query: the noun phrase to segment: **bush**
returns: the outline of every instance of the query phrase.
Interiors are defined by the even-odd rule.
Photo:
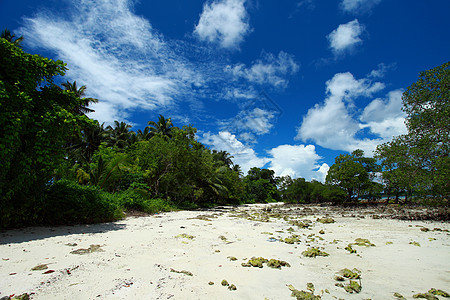
[[[155,213],[163,211],[170,211],[174,209],[167,200],[161,199],[160,198],[152,199],[151,200],[150,195],[148,192],[148,188],[145,184],[137,183],[132,183],[130,187],[126,190],[118,194],[117,195],[120,206],[127,210],[132,210],[139,211],[147,213]]]
[[[52,184],[46,189],[45,194],[40,205],[41,209],[40,215],[41,219],[41,223],[51,225],[70,224],[95,223],[112,221],[122,218],[123,214],[121,210],[116,196],[103,191],[100,188],[92,186],[83,186],[73,181],[63,179]]]

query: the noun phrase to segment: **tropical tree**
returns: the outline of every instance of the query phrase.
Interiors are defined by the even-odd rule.
[[[154,135],[152,131],[151,133],[150,127],[146,126],[143,131],[140,129],[138,129],[137,134],[136,132],[138,141],[148,140]]]
[[[217,150],[213,150],[212,153],[215,158],[219,161],[223,162],[225,166],[229,167],[227,168],[232,168],[233,166],[234,165],[232,160],[233,156],[231,156],[231,154],[226,151],[222,150],[218,151]]]
[[[275,176],[275,172],[272,170],[253,167],[248,171],[248,175],[244,178],[244,182],[246,186],[246,201],[249,202],[265,203],[278,201],[281,199],[280,194],[277,188],[278,179]]]
[[[414,161],[411,156],[407,141],[406,142],[407,136],[399,136],[390,142],[379,145],[375,153],[375,158],[379,160],[381,168],[382,179],[385,192],[389,200],[391,195],[395,196],[395,201],[399,202],[399,197],[403,194],[407,195],[411,193],[418,179],[417,169],[414,165]]]
[[[80,104],[76,107],[75,106],[74,113],[75,113],[80,115],[89,113],[94,112],[94,110],[87,107],[91,104],[94,103],[98,103],[98,99],[88,97],[84,97],[87,87],[84,85],[79,88],[77,86],[76,80],[72,83],[68,81],[66,82],[61,84],[67,91],[72,92],[81,100]]]
[[[23,36],[21,36],[17,38],[15,38],[15,34],[13,34],[6,28],[5,28],[0,35],[0,38],[6,39],[9,42],[19,47],[21,47],[21,43],[23,40]]]
[[[113,146],[115,146],[121,149],[122,149],[130,145],[131,139],[131,133],[129,130],[132,126],[124,122],[120,122],[116,120],[115,122],[114,120],[114,127],[110,126],[106,127],[109,133],[108,145],[115,147]]]
[[[406,124],[408,131],[406,135],[397,137],[391,142],[380,145],[377,150],[377,157],[381,160],[384,167],[383,178],[387,181],[403,188],[424,194],[430,194],[448,198],[450,194],[450,146],[450,100],[450,61],[442,65],[419,74],[419,80],[411,85],[403,95],[403,110],[407,113]]]
[[[9,224],[34,219],[33,202],[43,190],[52,178],[54,169],[64,157],[64,146],[69,139],[80,132],[90,122],[88,118],[72,113],[73,109],[80,104],[80,100],[72,94],[62,90],[53,83],[54,76],[63,76],[66,69],[63,61],[54,61],[40,56],[26,53],[18,47],[4,39],[0,39],[0,129],[0,179],[1,211],[0,224]]]
[[[101,148],[95,155],[91,163],[86,165],[82,168],[77,169],[77,179],[80,184],[87,184],[97,186],[110,192],[114,191],[119,187],[118,183],[121,178],[121,172],[128,158],[126,154],[122,153],[118,153],[109,148]]]
[[[235,164],[232,166],[232,170],[236,173],[237,173],[240,178],[243,174],[243,172],[240,166],[241,165]]]
[[[311,200],[311,192],[312,192],[310,184],[303,178],[299,178],[293,179],[289,176],[282,178],[282,183],[280,186],[280,188],[283,200],[290,203],[309,203]]]
[[[326,177],[326,183],[337,186],[346,192],[348,201],[356,200],[365,193],[367,193],[371,188],[373,184],[372,180],[374,179],[375,174],[378,170],[378,167],[374,158],[368,158],[363,156],[364,152],[360,149],[353,151],[351,155],[347,154],[342,154],[335,158],[335,163],[330,168]]]
[[[431,191],[433,194],[448,197],[450,193],[450,168],[449,170],[450,161],[450,61],[437,67],[419,74],[419,80],[411,85],[405,92],[402,97],[403,103],[403,110],[407,113],[406,124],[408,131],[409,146],[413,156],[418,163],[420,168],[428,173],[428,177],[431,184]]]
[[[98,121],[94,121],[95,123],[89,125],[82,129],[80,136],[75,138],[67,147],[69,155],[74,158],[75,162],[83,164],[84,163],[90,163],[93,155],[99,148],[102,143],[107,142],[109,135],[103,124],[99,124]]]
[[[283,201],[289,203],[313,203],[328,202],[339,203],[346,197],[346,193],[337,187],[332,185],[326,185],[321,182],[313,180],[310,183],[303,178],[299,178],[293,179],[289,176],[280,177],[279,188]]]
[[[150,132],[155,135],[159,135],[164,136],[170,138],[172,137],[172,130],[176,128],[173,124],[171,118],[167,118],[167,120],[164,116],[160,115],[159,116],[158,122],[150,121],[148,123],[150,130]]]

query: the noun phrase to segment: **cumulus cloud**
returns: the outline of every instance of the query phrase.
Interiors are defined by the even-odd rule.
[[[384,139],[389,139],[394,136],[407,133],[406,127],[404,121],[405,121],[406,113],[402,111],[402,90],[395,90],[388,93],[387,99],[382,99],[378,98],[374,100],[367,106],[365,108],[360,118],[360,122],[366,123],[361,126],[364,128],[369,128],[372,133],[379,136]]]
[[[352,151],[358,148],[363,150],[370,156],[375,149],[376,145],[390,140],[393,136],[403,134],[406,129],[404,123],[405,114],[401,111],[401,91],[397,90],[387,94],[388,99],[375,99],[361,111],[357,109],[356,100],[360,97],[371,97],[384,88],[384,84],[377,82],[372,82],[369,78],[357,79],[350,73],[339,73],[334,75],[332,79],[326,82],[326,97],[323,104],[317,104],[304,116],[296,138],[305,141],[313,141],[323,147],[338,150]],[[359,139],[358,134],[366,128],[376,137]]]
[[[284,176],[288,175],[294,178],[301,177],[310,180],[314,179],[318,181],[324,182],[327,173],[329,168],[327,164],[325,163],[319,165],[318,162],[321,158],[315,151],[315,145],[281,145],[268,151],[270,155],[270,162],[269,169],[273,170],[277,176]]]
[[[40,47],[51,51],[70,66],[67,77],[72,78],[80,84],[87,84],[87,94],[91,97],[99,98],[101,102],[93,107],[97,112],[92,116],[102,122],[112,122],[113,118],[124,120],[129,112],[137,108],[152,109],[173,104],[174,98],[181,93],[186,92],[191,84],[202,84],[202,76],[196,72],[180,57],[175,54],[162,36],[155,31],[147,20],[132,13],[132,0],[118,0],[104,1],[91,1],[71,2],[72,6],[67,10],[68,16],[63,17],[46,12],[42,12],[31,18],[26,19],[24,27],[20,28],[20,33],[27,37],[26,42],[32,47]]]
[[[195,28],[194,33],[199,39],[213,43],[218,43],[221,47],[230,49],[239,47],[239,45],[250,31],[250,27],[248,23],[248,16],[244,6],[245,0],[219,0],[209,4],[205,3],[198,23]]]
[[[347,72],[345,73],[338,73],[334,75],[332,79],[326,82],[326,91],[329,98],[335,98],[340,100],[344,100],[349,102],[358,97],[362,96],[369,97],[380,90],[384,89],[385,85],[380,82],[373,82],[370,80],[365,78],[357,80],[351,73]]]
[[[202,99],[213,99],[233,101],[249,101],[258,97],[258,89],[269,87],[284,87],[288,81],[282,77],[292,73],[297,67],[291,56],[282,52],[276,57],[270,54],[266,54],[252,66],[248,68],[242,64],[241,72],[236,71],[236,78],[245,75],[250,80],[230,80],[234,75],[227,71],[226,59],[210,48],[187,41],[167,39],[154,28],[147,19],[133,13],[134,0],[67,0],[67,9],[63,12],[59,12],[47,10],[38,12],[34,16],[24,19],[23,27],[18,30],[18,34],[26,36],[25,42],[27,47],[51,52],[53,57],[63,60],[69,67],[65,78],[87,86],[87,96],[100,99],[99,103],[91,107],[96,111],[89,116],[110,125],[114,120],[128,121],[137,110],[170,110],[172,115],[193,113],[201,119]],[[243,23],[246,19],[244,1],[228,0],[205,4],[205,12],[215,11],[237,15]],[[228,33],[219,34],[221,41],[229,46],[232,41],[239,41],[238,35],[233,35],[231,30],[226,29]],[[245,22],[242,28],[247,28],[241,35],[249,30]],[[180,113],[181,103],[186,104]],[[189,113],[184,108],[189,106]],[[203,60],[198,60],[200,54]]]
[[[341,55],[346,52],[353,50],[355,47],[363,42],[361,36],[364,31],[364,26],[360,24],[358,20],[356,19],[347,23],[339,25],[337,29],[333,30],[327,37],[330,44],[330,47],[334,54]]]
[[[355,14],[367,13],[371,11],[373,7],[381,2],[381,0],[343,0],[340,4],[340,6],[343,11]]]
[[[275,87],[285,88],[289,82],[284,76],[294,74],[299,70],[299,66],[295,61],[293,55],[280,51],[277,57],[269,53],[262,53],[262,57],[255,62],[249,67],[245,66],[244,64],[228,65],[225,68],[225,72],[231,74],[235,80],[242,78],[254,83],[261,84],[269,84]]]
[[[214,149],[227,151],[229,153],[233,156],[233,162],[241,167],[241,170],[246,174],[250,168],[255,167],[261,168],[268,162],[266,158],[262,158],[258,157],[255,151],[251,148],[246,146],[236,138],[236,136],[226,131],[222,131],[217,134],[204,133],[200,140],[203,143],[212,146]]]
[[[236,136],[226,131],[222,131],[217,134],[208,133],[204,133],[200,141],[208,145],[217,150],[224,150],[230,153],[233,157],[233,162],[241,166],[242,171],[246,174],[251,167],[257,167],[261,168],[265,166],[269,163],[269,169],[275,170],[275,176],[283,176],[288,175],[293,178],[302,177],[309,181],[313,179],[324,182],[329,166],[325,163],[320,164],[321,157],[316,153],[314,145],[281,145],[268,151],[266,156],[260,158],[257,154],[251,147],[246,146],[238,140]]]

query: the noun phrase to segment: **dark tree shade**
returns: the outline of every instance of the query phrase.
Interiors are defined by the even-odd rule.
[[[72,94],[66,92],[53,84],[53,77],[64,74],[66,68],[63,62],[25,53],[20,48],[4,39],[0,39],[0,176],[0,191],[2,208],[6,211],[14,205],[15,210],[3,215],[3,221],[7,221],[13,214],[20,214],[21,209],[26,206],[51,178],[53,169],[64,153],[64,145],[70,136],[79,134],[81,124],[89,122],[86,117],[72,114],[73,108],[80,104],[78,99]]]

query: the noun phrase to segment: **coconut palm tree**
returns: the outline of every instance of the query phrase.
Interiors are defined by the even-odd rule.
[[[82,150],[88,162],[90,162],[93,154],[99,149],[101,143],[106,141],[107,133],[104,127],[104,122],[102,125],[98,124],[94,126],[90,126],[83,129],[82,134]]]
[[[116,121],[114,121],[114,127],[110,126],[106,127],[110,134],[108,144],[111,146],[117,146],[117,147],[122,149],[126,147],[130,144],[130,132],[129,130],[132,126],[124,122],[120,122]]]
[[[138,141],[148,140],[154,135],[153,131],[152,133],[149,126],[145,127],[144,131],[143,131],[139,129],[137,132]]]
[[[67,143],[66,148],[67,153],[70,158],[74,161],[82,165],[91,163],[92,155],[93,157],[94,152],[98,150],[102,142],[106,142],[109,136],[108,133],[104,127],[104,123],[100,125],[97,121],[97,124],[85,126],[81,131],[81,135],[73,138]]]
[[[164,116],[160,115],[159,116],[158,122],[150,121],[148,123],[151,132],[156,135],[160,135],[165,136],[171,138],[172,136],[172,130],[176,128],[178,128],[173,126],[173,124],[171,118],[167,118],[167,120]]]
[[[98,103],[98,99],[88,97],[84,97],[87,87],[84,85],[79,88],[77,86],[76,80],[72,83],[68,81],[66,83],[62,83],[62,85],[65,89],[66,90],[74,93],[81,101],[81,103],[74,109],[74,113],[81,115],[89,113],[94,112],[94,110],[87,107],[92,103]]]
[[[9,42],[10,42],[19,47],[21,47],[21,43],[23,40],[23,36],[21,36],[15,39],[15,35],[10,32],[11,31],[6,28],[5,28],[0,35],[0,38],[4,38],[5,39]]]
[[[224,165],[231,169],[232,168],[234,164],[232,160],[233,156],[231,156],[231,154],[226,151],[222,150],[218,151],[217,150],[213,150],[212,152],[214,157],[219,161],[223,162]]]

